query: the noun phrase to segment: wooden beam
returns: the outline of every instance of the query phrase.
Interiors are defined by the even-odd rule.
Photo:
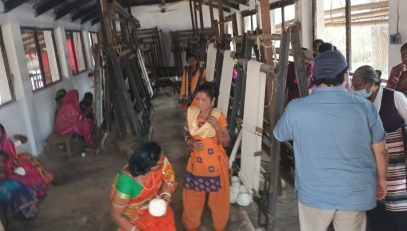
[[[194,15],[193,8],[193,4],[192,0],[189,0],[189,4],[191,17],[192,29],[194,32],[195,34],[195,28]]]
[[[217,27],[216,26],[214,22],[214,18],[213,7],[213,3],[212,1],[214,0],[210,0],[208,1],[209,5],[209,10],[210,14],[211,28]]]
[[[368,3],[362,4],[352,5],[352,7],[351,7],[353,11],[366,10],[384,8],[388,8],[389,6],[389,5],[388,1],[381,1],[379,2]],[[326,14],[336,14],[345,12],[346,8],[347,7],[340,7],[342,8],[338,8],[330,10],[326,10],[325,13]]]
[[[91,5],[91,6],[84,9],[76,12],[71,15],[71,19],[72,21],[76,21],[76,20],[84,17],[88,15],[89,15],[90,12],[93,12],[98,11],[98,7],[95,3],[95,5]]]
[[[92,20],[96,18],[99,18],[99,12],[97,9],[93,11],[91,11],[86,15],[83,17],[81,17],[81,24],[83,24],[90,20]]]
[[[224,6],[230,8],[237,10],[240,10],[239,3],[236,3],[232,1],[228,0],[224,0],[222,1]],[[214,1],[219,3],[220,0],[214,0]]]
[[[225,7],[223,7],[223,11],[226,12],[231,13],[231,10],[229,8]],[[219,10],[219,5],[212,3],[212,7],[215,8]],[[208,3],[204,3],[204,5],[208,5],[209,7]]]
[[[77,0],[72,2],[71,2],[67,4],[64,4],[61,8],[56,10],[55,12],[56,16],[55,20],[57,20],[61,18],[75,10],[82,6],[83,6],[90,2],[92,2],[95,0]]]
[[[271,34],[270,14],[270,9],[269,0],[261,0],[261,7],[262,31],[263,34]]]
[[[4,7],[4,11],[7,12],[8,12],[21,5],[29,1],[30,0],[3,0]]]
[[[349,69],[351,70],[351,11],[352,9],[351,0],[346,0],[345,3],[346,3],[345,8],[346,23],[345,28],[346,26],[346,57],[348,64]]]
[[[201,29],[202,31],[204,27],[203,14],[202,6],[203,0],[198,0],[199,1],[199,5],[198,7],[199,11],[200,23]]]
[[[221,39],[223,38],[224,32],[224,21],[223,10],[218,10],[219,12],[219,31],[220,29],[219,34]],[[223,9],[223,0],[218,0],[218,9]]]
[[[39,3],[34,5],[33,8],[35,12],[36,13],[34,13],[36,17],[44,13],[63,3],[63,0],[46,0],[48,1],[43,1]]]
[[[284,7],[287,6],[295,4],[298,0],[281,0],[277,2],[270,3],[269,7],[270,9],[271,10]]]

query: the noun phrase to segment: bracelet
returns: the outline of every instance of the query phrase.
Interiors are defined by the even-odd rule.
[[[185,136],[184,140],[187,145],[188,143],[188,142],[191,138],[191,136]]]
[[[136,227],[134,226],[133,225],[130,231],[136,231]]]
[[[164,195],[166,195],[170,198],[171,198],[171,194],[168,192],[164,192],[160,194],[160,198],[161,197]]]

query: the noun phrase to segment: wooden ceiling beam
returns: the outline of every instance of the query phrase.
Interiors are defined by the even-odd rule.
[[[78,0],[65,4],[60,8],[55,11],[56,16],[55,20],[57,20],[67,15],[78,8],[79,7],[87,5],[90,2],[97,2],[94,0]]]
[[[4,7],[4,11],[7,12],[8,12],[29,1],[30,0],[3,0]]]

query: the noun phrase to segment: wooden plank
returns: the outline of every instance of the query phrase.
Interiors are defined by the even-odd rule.
[[[271,34],[270,13],[269,0],[261,0],[261,7],[262,31],[263,34]]]
[[[291,34],[292,42],[292,47],[294,51],[294,62],[298,81],[298,85],[300,97],[304,97],[308,95],[307,73],[306,72],[305,65],[304,56],[301,44],[300,43],[299,31],[297,26],[289,28]]]
[[[291,34],[284,30],[281,46],[281,50],[279,62],[278,66],[280,66],[277,83],[275,94],[276,104],[274,114],[275,112],[273,121],[270,121],[270,125],[274,128],[283,111],[285,102],[285,96],[287,80],[288,54],[290,38]],[[280,143],[273,137],[273,141],[271,147],[271,154],[270,152],[271,162],[269,171],[270,173],[270,179],[268,201],[268,209],[269,213],[274,214],[276,213],[277,198],[278,194],[279,180],[279,167]]]

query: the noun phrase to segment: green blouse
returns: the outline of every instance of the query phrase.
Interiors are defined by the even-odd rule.
[[[143,188],[134,178],[124,173],[121,173],[118,175],[116,187],[116,192],[118,196],[124,199],[128,199],[135,198],[142,192]]]

